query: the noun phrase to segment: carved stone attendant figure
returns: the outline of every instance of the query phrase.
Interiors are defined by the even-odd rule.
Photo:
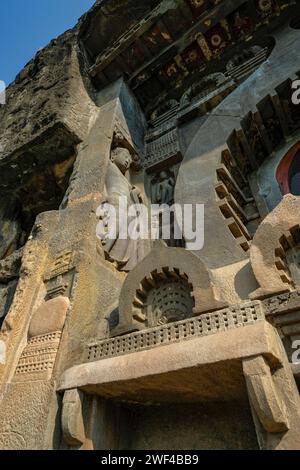
[[[162,171],[158,176],[158,177],[152,180],[152,188],[151,195],[153,204],[163,204],[172,205],[174,202],[174,197],[175,179],[173,174],[169,171]]]
[[[174,194],[176,179],[175,181],[175,176],[172,170],[161,171],[152,181],[151,192],[151,200],[153,204],[173,206],[174,202]],[[180,247],[184,246],[184,241],[181,239],[175,239],[175,220],[173,211],[170,214],[170,236],[167,240],[164,236],[163,229],[164,224],[163,215],[163,211],[161,211],[159,215],[159,227],[160,233],[159,237],[165,241],[169,246],[174,247]]]

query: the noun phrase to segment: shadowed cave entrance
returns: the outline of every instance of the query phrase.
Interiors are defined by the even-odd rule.
[[[114,450],[201,450],[258,450],[258,444],[250,408],[248,400],[218,402],[154,404],[143,404],[114,402],[109,400],[101,403],[100,398],[98,410],[105,414],[105,433],[96,424],[92,437],[95,450],[106,448]],[[98,424],[102,421],[99,415]]]

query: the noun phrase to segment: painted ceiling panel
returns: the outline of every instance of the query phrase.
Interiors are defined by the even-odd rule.
[[[103,1],[83,22],[81,29],[81,43],[86,49],[90,61],[86,65],[96,86],[100,88],[123,75],[132,87],[143,106],[153,100],[153,90],[163,96],[178,99],[184,88],[190,86],[192,82],[210,73],[226,71],[230,55],[234,54],[234,47],[244,41],[246,49],[253,46],[265,47],[269,34],[276,21],[283,21],[288,9],[296,6],[294,0],[173,0],[149,1],[121,0],[111,2]]]

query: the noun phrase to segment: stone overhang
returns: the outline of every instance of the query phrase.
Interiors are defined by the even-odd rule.
[[[77,388],[87,393],[120,400],[146,403],[180,402],[222,401],[246,398],[247,394],[243,372],[243,361],[252,357],[263,356],[272,370],[281,367],[281,359],[282,353],[279,347],[278,338],[274,328],[265,321],[262,320],[254,324],[209,335],[162,346],[139,352],[78,365],[64,372],[59,382],[58,392]]]

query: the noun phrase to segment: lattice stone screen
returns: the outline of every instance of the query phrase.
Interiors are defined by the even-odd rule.
[[[213,334],[235,328],[243,327],[264,320],[264,314],[260,302],[256,301],[247,303],[242,306],[229,308],[178,322],[167,324],[160,327],[153,328],[102,341],[92,343],[88,346],[86,354],[86,359],[90,362],[145,350],[159,346],[194,338]]]

